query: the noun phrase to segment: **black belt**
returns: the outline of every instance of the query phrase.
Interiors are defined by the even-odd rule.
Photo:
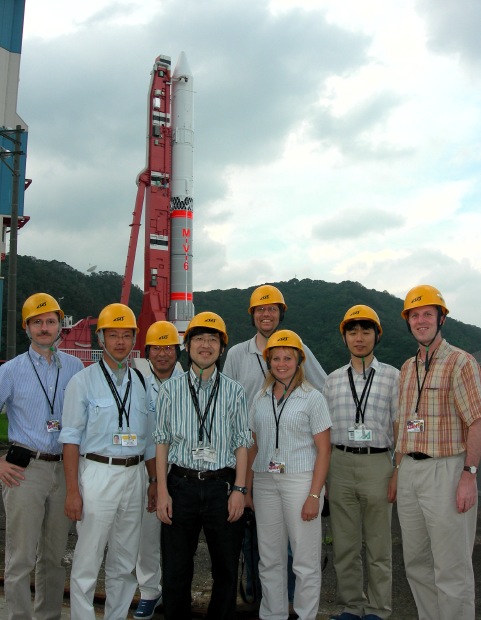
[[[37,452],[32,451],[31,456],[32,459],[46,461],[54,462],[58,462],[63,460],[63,455],[61,454],[53,454]]]
[[[423,460],[427,459],[432,458],[431,456],[421,452],[410,452],[412,453],[407,453],[407,455],[415,460]]]
[[[120,457],[109,457],[100,455],[93,453],[86,453],[83,457],[90,460],[101,463],[128,467],[136,465],[144,461],[144,455],[139,455],[122,458]]]
[[[234,468],[228,467],[216,470],[196,470],[183,467],[173,464],[170,471],[174,476],[201,480],[216,479],[224,479],[228,476],[232,476],[235,472]]]
[[[353,447],[342,445],[336,445],[336,448],[345,452],[357,454],[373,454],[389,452],[390,448],[363,447]]]

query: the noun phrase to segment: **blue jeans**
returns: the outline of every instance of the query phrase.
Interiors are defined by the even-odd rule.
[[[211,559],[213,583],[211,598],[206,618],[210,620],[232,620],[235,616],[238,576],[238,566],[245,520],[241,519],[233,523],[227,522],[228,512],[227,505],[230,487],[234,482],[236,472],[232,471],[221,479],[212,479],[202,480],[181,477],[170,473],[168,477],[168,490],[172,500],[172,525],[162,525],[161,536],[164,616],[166,620],[191,620],[191,589],[194,567],[194,555],[197,548],[201,528],[203,529]]]

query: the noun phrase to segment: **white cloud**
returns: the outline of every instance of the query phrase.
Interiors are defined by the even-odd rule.
[[[84,271],[90,264],[123,274],[136,192],[135,180],[145,161],[146,100],[150,69],[157,54],[170,54],[174,65],[181,50],[186,51],[195,79],[195,130],[194,290],[245,287],[264,281],[306,277],[334,281],[350,279],[403,297],[409,288],[423,281],[440,287],[455,318],[481,325],[473,309],[481,306],[481,262],[478,237],[481,221],[479,85],[480,39],[474,33],[479,2],[467,1],[470,28],[454,0],[363,0],[248,0],[241,4],[233,0],[131,0],[70,2],[48,0],[27,3],[18,110],[30,127],[27,175],[34,179],[25,197],[25,211],[32,219],[19,235],[19,253],[62,261]],[[142,285],[142,250],[139,246],[135,278]]]

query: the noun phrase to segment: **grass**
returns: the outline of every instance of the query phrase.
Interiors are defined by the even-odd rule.
[[[0,414],[0,443],[7,443],[8,441],[8,421],[6,413],[2,412]]]

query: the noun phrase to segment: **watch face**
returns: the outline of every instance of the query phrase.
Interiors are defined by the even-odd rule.
[[[477,467],[475,466],[465,466],[464,469],[465,471],[469,471],[470,473],[475,474],[477,473]]]

